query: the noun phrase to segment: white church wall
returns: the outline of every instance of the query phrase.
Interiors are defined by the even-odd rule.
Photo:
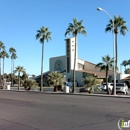
[[[71,71],[74,67],[74,54],[75,50],[74,52],[75,48],[75,38],[74,37],[72,38],[66,39],[66,57],[67,55],[70,59],[70,69]],[[77,61],[78,51],[76,47],[76,63],[75,70],[77,70]]]
[[[84,66],[85,62],[85,61],[80,59],[77,59],[77,63],[83,64]]]
[[[76,80],[78,84],[76,85],[81,86],[83,85],[83,73],[78,71],[76,71]]]
[[[49,60],[50,64],[49,62],[50,66],[50,69],[48,70],[53,71],[62,71],[66,70],[66,56],[58,56],[60,57],[56,57],[50,58],[50,62]],[[59,64],[59,65],[58,66],[58,64]]]
[[[123,81],[120,81],[126,77],[130,76],[130,74],[126,74],[120,73],[116,75],[116,79],[118,82],[119,83]],[[114,77],[112,74],[112,79],[113,81]]]

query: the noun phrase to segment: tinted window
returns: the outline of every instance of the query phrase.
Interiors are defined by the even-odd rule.
[[[124,87],[124,84],[116,84],[116,86],[120,86]]]

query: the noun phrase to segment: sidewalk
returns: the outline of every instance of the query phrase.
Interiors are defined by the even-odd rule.
[[[48,92],[50,91],[44,92],[43,90],[43,93],[54,94],[59,94],[72,95],[76,95],[89,96],[103,97],[107,97],[120,98],[130,98],[130,95],[114,95],[102,94],[92,93],[94,94],[84,93],[72,93],[58,92],[60,91],[56,92]]]
[[[62,91],[53,92],[53,88],[51,87],[44,87],[43,90],[42,94],[43,93],[50,94],[60,94],[64,95],[62,94],[69,95],[75,95],[90,96],[102,97],[106,97],[121,98],[130,98],[130,94],[128,95],[119,94],[117,95],[109,95],[104,92],[95,92],[94,94],[84,93],[78,93],[80,92],[74,93],[66,93]],[[19,89],[16,87],[11,87],[10,90],[5,89],[1,89],[1,91],[9,91],[24,92],[35,92],[39,93],[37,92],[41,93],[39,90],[39,89],[26,90],[22,87],[21,86],[21,90],[17,90]]]

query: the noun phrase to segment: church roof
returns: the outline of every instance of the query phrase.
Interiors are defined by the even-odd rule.
[[[128,76],[122,79],[123,80],[130,80],[130,76]]]
[[[89,70],[78,70],[78,71],[87,73],[92,74],[93,74],[99,78],[105,78],[106,74],[107,73],[99,71]],[[112,73],[114,72],[110,71],[108,72],[108,76],[110,76],[114,74]]]

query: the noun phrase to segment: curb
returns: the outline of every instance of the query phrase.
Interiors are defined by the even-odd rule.
[[[129,94],[128,96],[124,95],[114,95],[100,94],[95,94],[81,93],[71,93],[59,92],[55,92],[45,91],[41,92],[37,90],[38,91],[34,90],[28,90],[30,91],[24,90],[9,90],[3,89],[1,90],[0,91],[7,91],[20,92],[30,92],[28,93],[32,92],[30,93],[34,92],[32,93],[38,93],[43,94],[41,93],[45,94],[49,94],[62,95],[73,95],[77,96],[75,95],[79,96],[77,95],[82,96],[89,96],[102,97],[118,98],[130,98]]]
[[[117,98],[130,98],[130,96],[120,95],[115,95],[117,96],[113,95],[101,94],[94,94],[80,93],[66,93],[62,92],[64,93],[58,92],[42,92],[45,94],[55,94],[59,95],[57,94],[62,95],[75,95],[79,96],[77,95],[82,96],[91,96],[100,97],[104,97]]]

